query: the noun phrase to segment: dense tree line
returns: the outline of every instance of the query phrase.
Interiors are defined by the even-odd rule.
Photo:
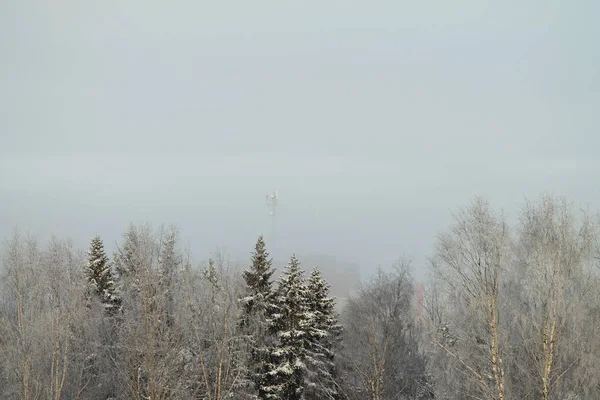
[[[431,262],[436,280],[427,293],[429,340],[432,345],[427,352],[436,396],[442,398],[524,399],[600,399],[598,320],[600,288],[598,277],[598,217],[557,198],[544,195],[539,201],[526,203],[522,209],[516,226],[509,226],[502,214],[494,211],[485,199],[478,199],[455,215],[455,224],[438,238],[436,253]]]
[[[330,296],[328,284],[314,265],[306,272],[299,259],[292,255],[288,264],[277,274],[262,237],[258,238],[247,269],[240,271],[219,251],[205,262],[196,264],[181,245],[176,227],[153,229],[147,225],[130,225],[112,257],[107,256],[101,237],[92,238],[88,251],[78,251],[67,241],[52,237],[45,245],[34,237],[15,233],[3,249],[0,289],[0,399],[271,399],[275,400],[346,399],[600,399],[599,355],[600,283],[597,272],[598,246],[597,217],[557,198],[547,196],[524,205],[517,223],[511,225],[482,198],[455,213],[455,223],[439,235],[430,265],[432,279],[425,288],[424,313],[417,312],[410,260],[404,260],[363,280],[338,314],[335,299]]]

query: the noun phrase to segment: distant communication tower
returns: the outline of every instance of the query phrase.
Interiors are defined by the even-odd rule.
[[[271,243],[272,251],[276,250],[275,249],[275,236],[276,232],[275,213],[277,203],[279,198],[277,189],[270,194],[266,194],[266,203],[268,210],[269,214],[272,220],[272,228]]]
[[[266,202],[269,212],[270,217],[275,215],[275,209],[277,204],[278,196],[278,191],[274,190],[271,194],[267,194],[266,197]]]

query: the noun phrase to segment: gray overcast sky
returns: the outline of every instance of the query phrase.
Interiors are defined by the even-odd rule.
[[[248,254],[258,233],[271,231],[263,196],[272,188],[279,188],[281,197],[277,220],[277,253],[326,253],[360,263],[364,271],[377,264],[388,264],[402,253],[414,256],[419,267],[432,249],[436,233],[450,222],[450,210],[469,202],[473,195],[483,195],[512,214],[523,200],[547,190],[600,210],[598,112],[600,108],[599,1],[465,1],[377,2],[331,1],[269,2],[59,1],[51,2],[7,0],[0,4],[0,234],[5,237],[15,224],[45,235],[53,231],[83,245],[97,232],[113,243],[130,221],[177,222],[198,258],[219,245],[227,246],[235,256]]]

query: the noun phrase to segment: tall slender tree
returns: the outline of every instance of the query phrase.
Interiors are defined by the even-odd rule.
[[[455,216],[455,223],[450,230],[438,236],[436,256],[432,263],[432,272],[453,291],[452,299],[462,306],[454,316],[455,322],[452,330],[462,339],[451,349],[436,341],[437,347],[450,359],[465,378],[459,382],[451,382],[452,387],[459,388],[463,396],[486,398],[501,400],[507,398],[506,393],[504,356],[506,339],[505,330],[501,324],[506,320],[501,317],[504,285],[506,274],[514,259],[509,228],[501,214],[496,213],[484,198],[476,198],[470,206],[459,211]],[[462,333],[456,331],[464,326]]]
[[[123,236],[124,240],[122,247],[119,247],[113,258],[115,263],[116,271],[124,286],[124,289],[128,289],[132,286],[139,290],[139,271],[141,262],[139,252],[141,245],[140,233],[135,225],[131,224]]]
[[[279,282],[276,301],[277,309],[270,320],[271,331],[275,336],[277,341],[271,352],[268,375],[272,380],[265,389],[264,398],[270,399],[293,400],[302,399],[305,385],[306,362],[307,350],[309,346],[307,331],[310,323],[310,314],[308,309],[306,288],[303,275],[298,259],[293,255]]]
[[[319,270],[315,268],[307,281],[307,302],[309,321],[307,332],[309,345],[307,351],[306,398],[337,399],[339,395],[335,381],[334,348],[339,343],[342,327],[338,320],[335,309],[335,299],[329,296],[330,285],[323,278]]]
[[[173,226],[161,239],[162,243],[158,260],[159,268],[159,287],[164,298],[165,320],[168,327],[173,326],[174,310],[174,288],[178,270],[182,262],[182,257],[177,253],[178,230]]]
[[[272,282],[271,278],[273,274],[272,261],[269,257],[263,237],[259,236],[252,255],[250,267],[242,272],[246,287],[245,297],[240,299],[240,304],[242,308],[242,314],[240,323],[248,352],[248,366],[245,379],[240,381],[240,386],[246,387],[253,386],[252,393],[263,393],[263,388],[268,381],[266,366],[269,355],[270,340],[267,319],[273,311],[272,303],[273,299]]]
[[[250,315],[257,313],[264,312],[267,304],[271,300],[272,292],[272,282],[271,278],[274,272],[272,268],[272,262],[267,251],[263,236],[259,236],[251,259],[252,263],[249,269],[244,270],[243,277],[246,283],[248,295],[241,300],[246,315]]]
[[[91,240],[90,249],[88,253],[88,258],[85,269],[85,274],[92,289],[99,298],[108,312],[113,313],[120,307],[120,298],[116,295],[115,284],[112,274],[110,262],[104,251],[104,246],[100,237],[96,236]]]

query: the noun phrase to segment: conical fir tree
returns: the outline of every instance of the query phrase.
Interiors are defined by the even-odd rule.
[[[91,240],[90,249],[88,253],[88,260],[85,269],[86,276],[93,291],[99,298],[108,312],[114,312],[120,307],[120,300],[116,294],[114,281],[112,275],[111,266],[108,258],[105,253],[103,243],[98,235]]]
[[[240,391],[245,391],[251,393],[263,393],[263,387],[267,384],[266,365],[269,357],[270,339],[268,332],[267,318],[273,311],[272,304],[273,296],[271,278],[274,272],[269,254],[266,250],[264,239],[260,235],[255,246],[255,250],[252,254],[250,267],[242,273],[246,284],[246,296],[240,299],[242,310],[240,325],[243,333],[248,354],[246,362],[247,368],[244,379],[240,381]]]
[[[274,272],[272,268],[272,262],[267,251],[263,237],[259,236],[251,259],[252,263],[249,269],[244,270],[243,277],[246,283],[248,291],[248,295],[241,300],[244,308],[245,314],[250,315],[255,313],[264,312],[266,306],[272,294],[272,283],[271,278]]]
[[[303,398],[306,354],[308,343],[307,331],[310,320],[307,303],[306,290],[304,283],[303,272],[300,268],[300,264],[296,256],[292,257],[279,281],[276,304],[278,308],[270,320],[270,329],[277,339],[276,345],[272,348],[268,374],[273,379],[265,389],[265,399],[298,400]]]
[[[140,239],[138,229],[132,223],[124,234],[124,242],[123,244],[114,255],[114,259],[117,273],[122,280],[133,280],[137,278],[139,261],[138,249],[140,246]]]
[[[342,327],[339,323],[335,309],[335,299],[329,296],[330,286],[323,278],[319,270],[315,268],[312,272],[307,282],[307,302],[310,318],[309,328],[307,332],[309,345],[307,351],[307,357],[306,392],[307,398],[321,398],[334,399],[339,398],[335,379],[334,350],[340,339]]]
[[[164,297],[165,319],[167,327],[172,327],[174,322],[174,288],[176,276],[182,260],[176,249],[178,236],[178,231],[173,227],[165,236],[161,251],[159,257],[159,286]]]
[[[125,306],[130,312],[132,307],[136,304],[142,289],[141,279],[143,266],[149,267],[149,248],[153,246],[149,241],[149,232],[142,231],[140,227],[131,224],[123,236],[123,244],[119,246],[113,256],[115,267],[115,271],[118,277],[118,290],[123,295]]]

